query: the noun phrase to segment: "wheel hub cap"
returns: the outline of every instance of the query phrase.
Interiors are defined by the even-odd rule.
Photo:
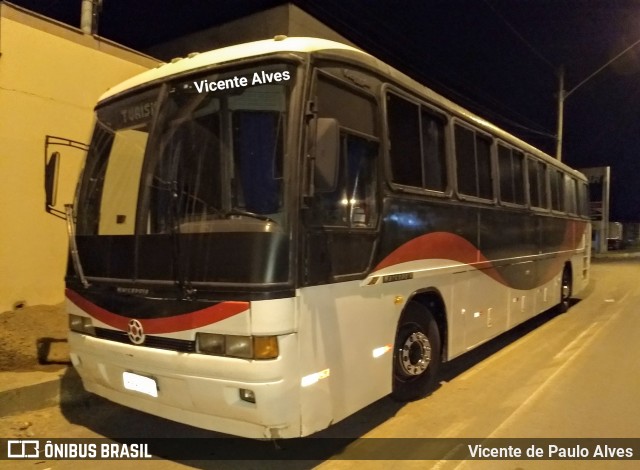
[[[419,375],[425,371],[430,363],[431,355],[431,346],[428,337],[421,332],[415,332],[408,336],[401,348],[400,353],[400,364],[404,373],[411,376],[415,376]]]

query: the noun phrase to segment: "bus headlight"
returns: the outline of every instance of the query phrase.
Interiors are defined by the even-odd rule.
[[[204,333],[196,333],[196,350],[198,353],[249,359],[273,359],[278,357],[279,351],[277,336],[251,336],[227,335]]]
[[[225,335],[202,333],[196,333],[196,351],[201,353],[215,355],[225,355]]]
[[[95,330],[93,326],[91,318],[79,315],[69,314],[69,329],[75,332],[93,336],[95,336]]]
[[[228,335],[226,338],[225,354],[232,357],[246,358],[249,359],[253,357],[252,344],[251,337],[247,336],[242,336]]]

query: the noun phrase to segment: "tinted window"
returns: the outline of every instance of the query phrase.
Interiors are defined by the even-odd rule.
[[[478,196],[482,198],[489,199],[493,197],[491,170],[491,154],[490,150],[491,146],[491,141],[488,139],[480,136],[476,136],[476,140],[477,174]]]
[[[370,227],[375,225],[377,218],[376,179],[376,162],[379,144],[374,134],[375,125],[375,103],[372,98],[346,88],[341,83],[319,75],[317,87],[319,117],[337,118],[340,130],[340,150],[337,186],[328,191],[317,191],[314,197],[313,208],[314,221],[320,225],[355,227]],[[370,123],[365,125],[354,122],[353,109],[358,109],[360,123]]]
[[[443,192],[446,188],[446,172],[445,127],[446,119],[423,107],[390,93],[387,97],[387,114],[389,134],[392,181],[398,184]]]
[[[498,145],[498,160],[499,170],[500,196],[501,200],[507,202],[515,203],[515,198],[513,182],[514,171],[512,163],[512,156],[511,149],[502,145]]]
[[[460,126],[456,126],[455,131],[456,159],[456,166],[458,186],[458,190],[461,194],[488,199],[493,199],[491,160],[491,140],[465,127]]]
[[[566,211],[571,214],[577,214],[577,180],[568,176],[566,176],[564,180],[565,181],[566,207]]]
[[[357,131],[370,135],[374,135],[376,127],[375,120],[375,103],[361,95],[353,93],[345,86],[338,82],[321,79],[318,81],[316,91],[318,103],[318,117],[339,117],[340,125],[342,127]]]
[[[455,135],[456,157],[456,166],[458,189],[459,193],[475,196],[477,196],[475,150],[475,136],[474,132],[464,127],[456,126]]]
[[[420,149],[420,136],[419,107],[415,104],[400,98],[392,94],[387,94],[387,115],[390,147],[389,151],[391,163],[392,177],[393,182],[403,185],[418,187],[422,187],[422,167]]]
[[[558,211],[565,211],[564,196],[564,177],[563,173],[559,170],[552,170],[550,174],[550,182],[551,204],[551,209]]]
[[[513,161],[513,169],[514,181],[513,179],[515,198],[515,203],[523,205],[526,203],[525,193],[524,172],[524,155],[522,152],[514,151],[512,153]]]
[[[445,132],[445,119],[427,110],[423,109],[421,113],[422,153],[422,160],[423,184],[426,189],[438,191],[444,191],[446,188],[446,169]]]
[[[588,216],[589,214],[588,188],[586,183],[580,181],[578,184],[578,205],[579,215],[584,216]]]
[[[544,208],[548,207],[546,187],[546,165],[542,162],[537,161],[532,158],[528,159],[528,171],[530,195],[530,204],[534,207]]]

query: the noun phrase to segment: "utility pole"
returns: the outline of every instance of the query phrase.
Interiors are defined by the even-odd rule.
[[[563,126],[564,104],[565,95],[564,84],[564,66],[561,66],[558,74],[559,80],[559,86],[557,100],[558,100],[557,107],[558,122],[557,126],[556,147],[556,157],[558,161],[562,161]]]
[[[564,101],[580,87],[592,78],[640,43],[640,39],[627,47],[603,65],[588,76],[577,85],[568,91],[565,91],[564,86],[564,67],[561,66],[559,73],[559,80],[558,103],[557,109],[558,111],[558,121],[557,136],[556,157],[560,162],[562,158],[563,126],[564,114]]]
[[[81,9],[81,28],[85,34],[97,34],[98,18],[99,13],[102,7],[102,0],[82,0]]]

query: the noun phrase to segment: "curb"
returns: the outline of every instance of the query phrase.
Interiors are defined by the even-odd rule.
[[[640,257],[640,251],[635,251],[633,252],[624,252],[620,253],[616,252],[610,252],[598,254],[592,254],[592,258],[600,260],[603,259],[619,259],[636,258]]]

